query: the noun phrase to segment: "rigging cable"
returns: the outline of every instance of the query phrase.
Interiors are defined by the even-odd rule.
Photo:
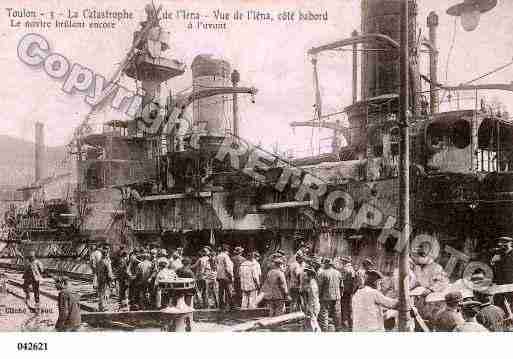
[[[495,69],[480,76],[469,81],[464,83],[463,85],[467,85],[484,78],[500,71],[512,65],[513,64],[513,60],[506,64]]]
[[[450,60],[455,43],[456,36],[457,30],[457,17],[454,18],[453,34],[450,47],[449,50],[446,63],[445,76],[445,81],[447,84],[448,78],[448,73]],[[440,102],[441,103],[444,99],[446,95],[447,91],[445,91],[441,97]]]

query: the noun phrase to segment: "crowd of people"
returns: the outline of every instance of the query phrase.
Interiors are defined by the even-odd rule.
[[[376,331],[393,330],[396,326],[397,311],[399,303],[397,289],[399,280],[397,270],[391,276],[387,285],[383,285],[385,276],[377,270],[372,258],[366,258],[355,268],[352,257],[321,258],[314,256],[307,247],[301,247],[292,257],[279,250],[262,258],[257,251],[246,252],[240,245],[232,249],[228,244],[224,244],[216,249],[205,245],[194,258],[183,256],[183,248],[177,248],[169,254],[163,248],[139,248],[129,253],[122,250],[115,257],[114,271],[108,248],[94,248],[91,252],[91,265],[98,294],[100,311],[105,310],[109,290],[116,280],[118,289],[120,310],[159,309],[168,304],[169,298],[162,298],[159,283],[177,278],[195,278],[196,292],[190,303],[196,308],[217,308],[225,310],[267,307],[271,316],[279,316],[288,312],[303,311],[306,317],[304,329],[314,331]],[[427,249],[420,247],[410,262],[410,289],[421,286],[425,290],[412,305],[426,306],[419,311],[427,317],[431,330],[452,331],[473,318],[483,322],[486,330],[496,330],[504,327],[502,323],[506,318],[505,311],[491,304],[491,297],[477,292],[472,301],[456,300],[458,294],[452,293],[448,296],[445,310],[427,314],[423,309],[431,307],[422,302],[428,294],[446,289],[449,282],[440,264],[429,258]],[[478,327],[466,324],[460,330]]]
[[[238,245],[232,249],[229,245],[224,244],[215,249],[207,245],[200,249],[198,255],[192,258],[183,255],[183,248],[177,248],[170,253],[164,248],[138,248],[129,253],[122,250],[112,258],[108,247],[91,249],[90,262],[94,277],[93,283],[98,293],[98,311],[108,310],[106,304],[111,288],[118,288],[119,310],[161,309],[170,300],[162,297],[159,283],[176,278],[195,278],[196,290],[193,301],[194,307],[203,309],[216,308],[225,310],[240,309],[251,309],[267,306],[271,316],[279,316],[287,312],[304,311],[308,328],[313,331],[348,330],[353,329],[353,312],[354,300],[353,296],[357,290],[369,284],[373,287],[382,277],[380,273],[374,270],[374,264],[371,259],[365,259],[359,269],[354,270],[351,257],[321,258],[312,255],[307,247],[302,247],[292,256],[287,257],[284,252],[278,250],[262,259],[259,252],[246,250]],[[356,318],[356,325],[365,325],[370,320]],[[383,299],[384,306],[394,307],[394,301]],[[380,299],[379,292],[376,288],[373,295]]]
[[[383,285],[385,276],[377,270],[372,258],[366,258],[355,266],[351,257],[318,258],[305,246],[289,257],[279,250],[262,258],[258,251],[247,251],[239,246],[232,248],[225,243],[216,249],[205,245],[194,258],[184,256],[182,247],[169,252],[162,248],[138,248],[129,252],[122,249],[113,255],[108,247],[91,247],[90,262],[94,277],[93,283],[98,295],[98,311],[112,309],[109,297],[113,289],[118,290],[119,310],[162,309],[172,300],[163,295],[160,284],[179,278],[194,278],[196,291],[189,298],[188,304],[201,309],[218,308],[222,310],[268,308],[270,316],[279,316],[289,312],[302,311],[305,315],[305,331],[374,331],[395,330],[399,303],[397,289],[399,280],[397,270],[388,278],[388,285]],[[447,293],[448,280],[441,265],[428,257],[426,248],[419,247],[410,263],[409,281],[410,289],[419,288],[423,289],[409,303],[413,310],[412,330],[427,319],[431,331],[508,331],[513,321],[511,310],[512,292],[492,293],[489,287],[475,287],[473,295],[465,298],[460,291],[450,291],[445,296],[445,305],[426,305],[426,296],[437,291]],[[495,284],[513,284],[513,239],[501,236],[498,240],[499,253],[493,258]],[[65,278],[55,280],[59,290],[59,328],[76,328],[78,301],[73,295]],[[39,303],[39,285],[44,269],[32,250],[27,258],[23,278],[28,302],[32,288],[37,307]],[[476,271],[470,279],[476,283],[485,281],[484,272]]]
[[[249,253],[248,259],[242,256],[244,250],[240,247],[236,247],[231,256],[229,246],[224,245],[216,250],[209,246],[203,247],[196,257],[188,257],[183,255],[183,248],[179,247],[169,253],[165,248],[139,248],[129,252],[122,250],[112,256],[108,247],[92,247],[90,253],[90,263],[93,273],[93,285],[96,289],[99,301],[98,310],[103,311],[107,310],[106,302],[112,289],[117,288],[120,310],[158,309],[167,304],[167,300],[163,300],[160,288],[160,283],[178,278],[194,278],[196,283],[196,292],[194,300],[195,307],[202,308],[213,308],[232,309],[236,306],[244,309],[256,307],[257,295],[261,281],[260,256],[258,252]]]

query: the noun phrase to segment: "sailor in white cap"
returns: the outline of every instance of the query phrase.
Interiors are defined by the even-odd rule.
[[[464,320],[464,322],[456,326],[454,331],[459,332],[488,332],[488,329],[487,329],[476,321],[476,316],[479,312],[481,306],[481,302],[471,300],[470,301],[466,301],[462,303],[461,308]]]

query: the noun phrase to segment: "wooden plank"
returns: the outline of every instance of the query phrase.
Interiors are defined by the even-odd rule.
[[[83,321],[89,322],[115,321],[120,322],[132,322],[140,320],[148,321],[149,320],[160,320],[161,310],[142,310],[140,311],[133,311],[115,312],[111,311],[107,312],[93,312],[83,313],[82,316]],[[242,320],[266,317],[269,313],[268,308],[258,308],[256,309],[252,309],[225,311],[213,309],[203,310],[195,310],[193,313],[193,317],[195,321],[213,321],[230,320]]]
[[[248,309],[238,310],[226,311],[215,309],[205,309],[195,310],[193,315],[195,321],[212,321],[235,320],[245,320],[265,317],[269,316],[269,308],[256,308],[254,309]]]
[[[304,320],[306,316],[303,312],[295,312],[293,313],[285,314],[280,316],[274,317],[264,318],[237,325],[230,328],[230,331],[239,332],[254,331],[254,330],[267,328],[268,329],[279,327],[279,326],[299,322]]]
[[[181,193],[162,195],[152,195],[143,197],[143,201],[155,201],[168,200],[179,199],[200,197],[203,198],[207,197],[211,197],[212,193],[210,192],[200,192],[199,194],[195,196],[188,193]]]

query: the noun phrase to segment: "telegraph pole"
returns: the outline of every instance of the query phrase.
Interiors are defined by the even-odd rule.
[[[409,272],[409,250],[410,222],[410,196],[409,169],[410,165],[408,115],[409,103],[409,46],[408,42],[409,34],[409,0],[402,0],[401,9],[400,36],[400,93],[399,100],[400,104],[399,123],[400,127],[399,192],[399,224],[401,232],[400,245],[401,250],[399,258],[399,306],[398,327],[399,331],[409,331],[409,280],[408,276]]]

